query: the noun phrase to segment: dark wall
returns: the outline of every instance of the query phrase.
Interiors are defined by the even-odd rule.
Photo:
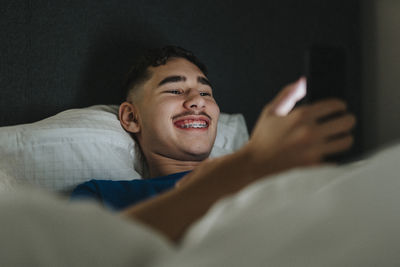
[[[125,73],[144,47],[152,47],[168,44],[175,44],[194,51],[208,66],[210,79],[214,85],[215,95],[223,112],[244,112],[250,130],[254,124],[260,110],[277,92],[284,85],[298,78],[303,73],[303,52],[312,43],[327,43],[345,46],[349,56],[349,94],[355,110],[359,108],[360,80],[359,2],[354,0],[328,0],[232,1],[205,0],[201,1],[156,0],[85,0],[75,1],[25,0],[1,0],[0,11],[0,40],[1,58],[0,81],[0,125],[9,125],[35,121],[69,108],[86,106],[94,104],[118,104],[120,97],[120,85]]]

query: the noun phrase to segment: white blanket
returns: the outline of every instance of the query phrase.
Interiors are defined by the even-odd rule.
[[[268,177],[246,188],[236,195],[218,202],[205,216],[190,228],[180,246],[176,248],[170,244],[159,234],[137,223],[128,222],[93,205],[85,204],[70,205],[52,196],[43,196],[34,192],[2,193],[0,201],[0,265],[81,266],[292,266],[400,266],[400,146],[393,146],[365,161],[340,167],[324,167],[294,170],[272,177]]]
[[[0,266],[119,266],[155,266],[158,260],[166,256],[173,257],[175,251],[174,247],[161,236],[138,223],[124,219],[117,215],[109,212],[92,203],[72,204],[65,200],[47,193],[30,188],[20,188],[17,193],[10,191],[3,191],[0,196]]]
[[[200,221],[187,234],[180,252],[168,266],[175,266],[179,263],[183,266],[400,266],[400,145],[378,154],[367,160],[346,166],[296,170],[264,180],[252,185],[237,195],[219,203]]]

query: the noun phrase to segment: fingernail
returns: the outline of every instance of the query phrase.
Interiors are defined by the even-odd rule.
[[[306,86],[307,88],[307,85],[306,78],[303,76],[298,80],[296,89],[295,90],[295,96],[296,100],[298,100],[302,98],[306,95],[307,91]]]

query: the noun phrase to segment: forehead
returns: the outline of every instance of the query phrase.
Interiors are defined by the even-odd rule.
[[[193,78],[197,79],[200,75],[202,77],[206,77],[200,69],[194,64],[187,60],[183,58],[170,58],[166,64],[155,67],[149,67],[148,71],[149,70],[151,74],[150,82],[158,83],[159,82],[166,77],[173,75],[181,76],[185,76],[189,79],[193,77]]]
[[[200,69],[194,64],[187,60],[183,58],[169,58],[166,64],[155,67],[148,67],[147,70],[149,75],[145,81],[141,83],[132,91],[128,97],[129,100],[138,103],[142,101],[144,96],[152,92],[158,85],[162,80],[169,76],[181,76],[185,77],[187,81],[191,81],[200,77],[207,78]]]

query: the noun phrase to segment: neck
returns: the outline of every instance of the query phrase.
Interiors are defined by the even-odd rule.
[[[147,155],[146,158],[147,164],[149,168],[149,173],[150,177],[164,176],[170,174],[193,170],[195,168],[203,161],[186,161],[173,159],[162,156],[155,154],[151,155]]]

